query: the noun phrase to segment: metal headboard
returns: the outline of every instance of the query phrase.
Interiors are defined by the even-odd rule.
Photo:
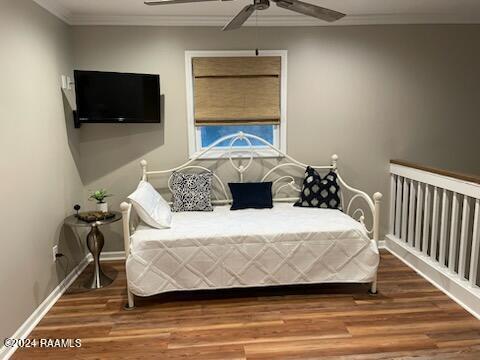
[[[242,132],[238,132],[218,139],[209,146],[196,154],[189,160],[180,166],[164,170],[148,170],[147,160],[141,160],[142,174],[142,179],[148,181],[150,176],[170,174],[167,184],[170,192],[172,175],[176,171],[192,169],[212,172],[215,182],[219,185],[222,198],[216,193],[212,203],[216,205],[231,203],[231,199],[227,191],[226,183],[212,170],[204,166],[194,163],[200,160],[204,160],[203,156],[214,149],[218,151],[217,145],[229,140],[229,145],[225,149],[222,159],[228,159],[232,167],[239,175],[240,182],[244,182],[244,175],[255,159],[255,147],[252,143],[252,139],[274,151],[278,157],[288,162],[282,162],[268,170],[260,181],[272,181],[272,189],[274,202],[292,202],[298,200],[298,193],[300,192],[303,179],[303,172],[299,175],[278,175],[279,169],[298,168],[304,170],[308,165],[299,161],[288,155],[259,136]],[[355,218],[363,224],[368,232],[372,233],[374,225],[373,220],[370,227],[365,226],[365,210],[361,207],[353,209],[354,204],[359,200],[363,200],[374,219],[375,211],[374,201],[364,192],[348,185],[340,175],[337,168],[338,156],[334,154],[331,158],[331,165],[309,166],[317,170],[330,170],[336,172],[342,191],[341,201],[343,210],[349,215]],[[246,157],[241,158],[247,161],[245,165],[237,165],[234,161],[235,156],[238,152],[250,154]],[[294,190],[297,196],[281,197],[280,194],[286,189]],[[248,145],[240,149],[234,146],[239,141],[245,141]]]

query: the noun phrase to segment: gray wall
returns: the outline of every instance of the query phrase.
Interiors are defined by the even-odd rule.
[[[187,138],[184,51],[188,49],[247,49],[256,47],[254,28],[248,28],[224,34],[216,28],[101,27],[68,27],[29,0],[3,0],[0,9],[0,93],[0,158],[2,201],[0,216],[3,222],[0,279],[2,286],[0,322],[0,338],[10,336],[45,298],[66,274],[66,263],[53,265],[51,247],[57,243],[70,260],[70,270],[84,255],[83,240],[61,225],[74,203],[86,203],[85,191],[105,186],[116,196],[110,200],[114,208],[135,188],[141,173],[137,162],[142,158],[148,159],[153,169],[175,166],[187,159]],[[400,158],[479,174],[478,148],[480,92],[478,65],[480,61],[480,26],[364,26],[360,27],[284,28],[260,28],[259,48],[289,50],[288,67],[288,152],[306,163],[327,163],[332,152],[340,155],[340,169],[351,184],[369,192],[380,191],[387,193],[389,158]],[[71,107],[73,93],[60,91],[60,73],[71,73],[72,68],[156,73],[160,73],[165,101],[165,117],[162,125],[86,125],[80,130],[72,130]],[[119,224],[108,229],[106,250],[122,250],[121,229]],[[261,169],[255,169],[251,177],[259,176]]]
[[[76,161],[79,155],[78,142],[78,133],[71,131],[71,118],[65,118],[64,109],[70,107],[60,88],[60,74],[70,74],[72,69],[71,46],[71,29],[29,0],[2,0],[0,7],[0,139],[0,187],[1,195],[0,218],[2,222],[0,265],[0,339],[11,336],[83,256],[83,248],[74,234],[62,227],[63,219],[71,210],[72,204],[83,201],[83,187]],[[53,262],[52,248],[55,243],[69,258],[69,269],[66,260],[61,260],[57,266]]]
[[[390,159],[397,158],[479,174],[478,148],[480,93],[479,68],[480,60],[480,26],[381,26],[290,28],[260,28],[258,46],[262,49],[288,49],[288,153],[306,163],[328,163],[331,153],[340,155],[339,167],[347,181],[371,194],[378,190],[388,195],[388,165]],[[165,117],[163,125],[85,125],[80,131],[81,153],[81,175],[87,189],[107,187],[117,196],[109,201],[116,207],[135,187],[140,176],[139,159],[146,158],[154,169],[167,168],[187,160],[187,137],[184,50],[251,49],[257,46],[254,29],[249,28],[223,33],[216,28],[108,27],[73,27],[75,69],[83,69],[157,73],[161,75],[161,85],[165,98]],[[109,236],[107,249],[122,250],[119,224]],[[387,214],[385,205],[382,224],[385,232]]]

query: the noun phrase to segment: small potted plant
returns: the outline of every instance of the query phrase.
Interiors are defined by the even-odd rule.
[[[91,192],[91,193],[89,197],[89,200],[93,200],[97,201],[97,211],[102,212],[108,212],[108,204],[105,200],[105,198],[112,196],[112,195],[108,193],[106,189],[101,189]]]

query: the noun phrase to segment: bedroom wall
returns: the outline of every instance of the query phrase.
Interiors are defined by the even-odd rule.
[[[109,201],[116,207],[135,187],[140,175],[139,160],[145,157],[154,168],[168,168],[187,160],[187,137],[184,50],[248,49],[288,49],[288,152],[306,163],[328,163],[331,153],[340,155],[339,168],[350,183],[371,193],[380,191],[387,195],[384,202],[388,204],[388,168],[390,159],[397,158],[479,174],[478,148],[480,93],[478,70],[480,59],[480,26],[472,25],[416,26],[400,26],[321,27],[309,28],[260,28],[257,44],[253,27],[224,33],[217,28],[117,27],[73,27],[74,68],[160,74],[162,91],[165,96],[165,116],[162,125],[86,125],[80,130],[81,176],[87,190],[105,186],[116,196]],[[106,249],[122,250],[119,224],[108,233]],[[386,230],[387,212],[385,204],[381,226]]]
[[[2,222],[0,264],[0,339],[10,337],[84,255],[84,250],[73,233],[62,227],[64,217],[71,212],[72,204],[83,201],[83,186],[77,164],[79,160],[79,134],[71,131],[71,118],[65,118],[64,109],[70,107],[60,88],[60,74],[70,74],[72,69],[71,44],[71,31],[69,27],[29,0],[3,0],[0,4],[0,147],[1,196],[0,217]],[[52,246],[59,243],[59,249],[69,258],[60,260],[56,266],[53,262]]]

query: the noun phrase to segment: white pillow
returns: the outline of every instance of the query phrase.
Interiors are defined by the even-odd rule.
[[[171,210],[169,205],[153,187],[150,183],[142,180],[135,191],[127,197],[131,200],[131,201],[139,217],[149,226],[161,229],[170,227],[172,219]]]

